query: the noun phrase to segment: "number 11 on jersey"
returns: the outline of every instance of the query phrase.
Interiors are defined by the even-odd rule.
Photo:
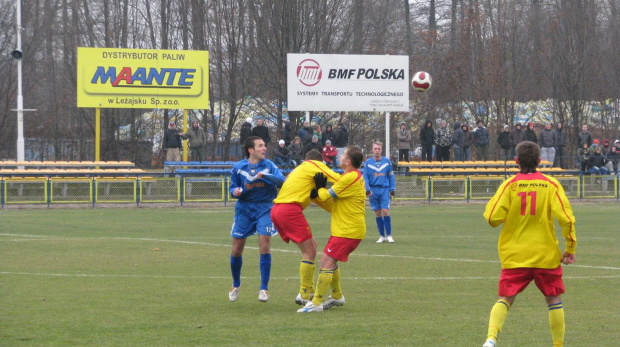
[[[530,215],[535,215],[536,213],[536,194],[535,190],[530,192],[519,192],[518,194],[521,198],[521,215],[526,215],[527,197],[528,195],[530,198]]]

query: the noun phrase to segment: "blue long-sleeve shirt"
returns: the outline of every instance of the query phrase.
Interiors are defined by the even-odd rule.
[[[285,178],[276,165],[268,159],[264,159],[256,164],[251,164],[246,158],[235,164],[232,169],[230,177],[231,181],[229,191],[231,197],[239,199],[236,204],[248,209],[252,209],[258,204],[245,204],[248,202],[261,202],[271,204],[277,195],[277,188],[283,184]],[[244,189],[239,197],[236,197],[232,194],[237,187]],[[262,173],[262,178],[259,178],[259,173]]]
[[[382,157],[379,161],[375,160],[374,157],[370,157],[365,164],[363,176],[365,181],[366,190],[371,190],[372,187],[388,188],[392,191],[396,189],[395,179],[391,162],[386,157]]]

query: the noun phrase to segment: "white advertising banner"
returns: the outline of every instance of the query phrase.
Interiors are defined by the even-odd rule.
[[[399,112],[409,111],[409,56],[378,55],[347,55],[325,54],[287,54],[287,77],[288,111],[376,111]]]

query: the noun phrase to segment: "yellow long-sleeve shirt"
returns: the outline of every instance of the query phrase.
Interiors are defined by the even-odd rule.
[[[354,239],[363,239],[366,233],[365,214],[365,185],[362,173],[358,170],[354,170],[342,175],[341,178],[328,189],[319,189],[318,194],[318,200],[324,201],[332,199],[333,203],[332,207],[331,230],[332,236]]]
[[[558,220],[563,235],[566,240],[566,252],[574,254],[576,249],[575,220],[570,203],[560,183],[552,177],[537,172],[529,174],[518,174],[504,181],[487,205],[484,214],[484,218],[491,226],[496,227],[503,223],[498,242],[498,250],[502,268],[518,268],[522,267],[551,269],[559,266],[562,254],[555,234],[554,217]]]
[[[311,190],[315,188],[314,175],[320,171],[327,177],[328,181],[333,183],[337,181],[341,176],[327,167],[323,162],[312,160],[306,160],[293,170],[287,177],[276,198],[273,203],[299,203],[304,210],[311,202],[310,195]]]

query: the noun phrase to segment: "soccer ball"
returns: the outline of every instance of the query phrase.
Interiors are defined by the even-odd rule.
[[[432,80],[431,75],[424,71],[419,71],[414,74],[414,75],[412,79],[412,85],[415,90],[419,92],[426,92],[432,85]]]

